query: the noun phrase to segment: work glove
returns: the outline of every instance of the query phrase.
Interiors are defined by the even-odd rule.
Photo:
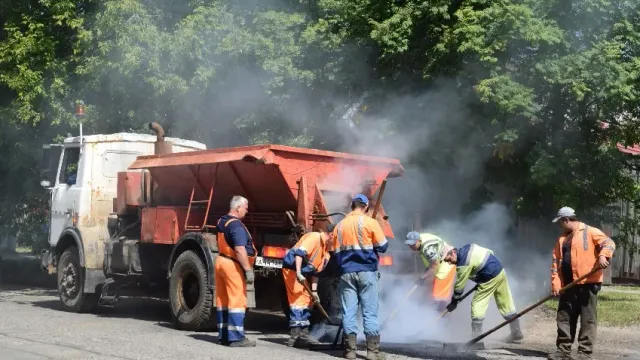
[[[247,285],[253,285],[255,280],[255,276],[253,270],[245,270],[245,274],[246,280]]]
[[[320,303],[320,299],[318,294],[317,291],[312,291],[312,293],[311,294],[314,301],[314,302],[319,303]]]
[[[305,276],[300,272],[297,272],[296,274],[298,282],[302,284],[304,284],[306,280]]]
[[[458,304],[460,300],[457,298],[452,298],[452,300],[450,304],[446,307],[446,309],[448,312],[452,312],[456,309]]]

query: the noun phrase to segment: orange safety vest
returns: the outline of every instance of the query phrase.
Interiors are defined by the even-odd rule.
[[[223,232],[218,231],[217,236],[218,254],[221,256],[232,260],[239,264],[240,264],[236,257],[236,252],[228,243]],[[255,262],[255,255],[258,253],[252,240],[251,241],[252,246],[254,251],[254,256],[248,256],[250,265],[253,269]],[[224,224],[225,228],[233,221],[239,220],[237,219],[234,218],[230,219]],[[244,224],[240,222],[245,229],[250,240],[253,239],[250,233]],[[218,228],[220,228],[220,218],[218,221]]]
[[[328,253],[327,244],[322,240],[322,236],[320,232],[306,233],[294,246],[290,251],[293,252],[298,249],[303,248],[305,244],[309,247],[303,250],[307,253],[307,263],[305,267],[303,263],[303,272],[308,271],[319,273],[324,269],[330,258],[330,254]],[[291,256],[293,268],[295,269],[295,256]],[[314,236],[317,235],[317,238]]]
[[[598,228],[588,226],[584,223],[580,223],[577,230],[570,234],[564,234],[559,237],[554,248],[552,256],[551,277],[553,289],[558,290],[562,287],[569,284],[562,284],[562,280],[561,265],[563,257],[563,244],[571,235],[571,263],[572,275],[574,280],[588,273],[597,265],[598,257],[602,255],[609,259],[612,257],[616,247],[614,242]],[[600,270],[579,282],[579,284],[592,283],[599,283],[603,282],[603,272]]]

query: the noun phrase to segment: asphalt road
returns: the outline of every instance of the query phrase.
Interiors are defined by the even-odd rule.
[[[175,330],[170,323],[168,304],[164,301],[152,299],[124,299],[114,308],[102,308],[98,314],[74,314],[61,311],[56,293],[51,290],[6,288],[0,288],[0,359],[7,360],[74,359],[158,360],[169,359],[221,359],[240,358],[244,360],[259,359],[333,359],[341,357],[340,351],[322,353],[285,347],[286,323],[284,317],[277,313],[252,313],[247,320],[248,337],[257,340],[257,348],[229,348],[215,344],[217,333],[193,333]],[[387,359],[410,359],[415,358],[438,359],[544,359],[544,354],[537,352],[514,352],[502,349],[462,354],[443,353],[442,349],[416,344],[412,345],[403,344],[399,345],[386,345]]]

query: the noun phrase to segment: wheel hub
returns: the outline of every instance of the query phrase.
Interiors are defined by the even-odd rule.
[[[76,270],[72,263],[69,263],[63,270],[63,278],[60,285],[62,292],[68,297],[74,296],[77,291],[77,275]]]
[[[197,304],[199,296],[199,285],[196,276],[192,273],[187,273],[183,279],[182,294],[184,301],[184,305],[190,310],[194,308]]]

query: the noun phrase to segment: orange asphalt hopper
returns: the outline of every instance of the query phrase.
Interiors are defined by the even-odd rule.
[[[601,230],[594,227],[590,227],[583,223],[580,223],[575,233],[560,236],[553,251],[552,258],[551,274],[552,286],[554,290],[560,290],[562,287],[562,282],[561,265],[563,257],[562,247],[567,238],[572,236],[571,240],[571,266],[574,280],[590,272],[597,263],[598,257],[601,255],[609,259],[612,257],[616,247],[614,242],[605,234]],[[603,272],[600,270],[585,279],[579,282],[579,284],[592,283],[601,283],[603,280]]]
[[[321,238],[321,234],[317,232],[313,232],[303,235],[302,237],[288,253],[284,260],[292,259],[293,269],[283,268],[282,272],[287,294],[289,305],[289,327],[308,327],[310,324],[309,320],[313,306],[312,297],[302,284],[298,283],[295,267],[295,259],[296,255],[303,257],[302,268],[308,270],[301,273],[310,273],[315,275],[323,270],[328,262],[330,257],[326,244]]]
[[[234,249],[228,245],[223,232],[219,231],[217,235],[217,242],[219,254],[215,264],[216,304],[216,313],[219,332],[219,342],[235,342],[244,339],[244,321],[247,303],[246,290],[246,281],[244,270],[236,259],[236,253]],[[255,262],[255,256],[249,256],[249,262],[252,267]],[[230,219],[225,224],[225,228],[231,221],[238,221],[238,219]],[[247,231],[247,235],[251,240],[251,235],[245,227]],[[257,254],[253,241],[254,254]]]

